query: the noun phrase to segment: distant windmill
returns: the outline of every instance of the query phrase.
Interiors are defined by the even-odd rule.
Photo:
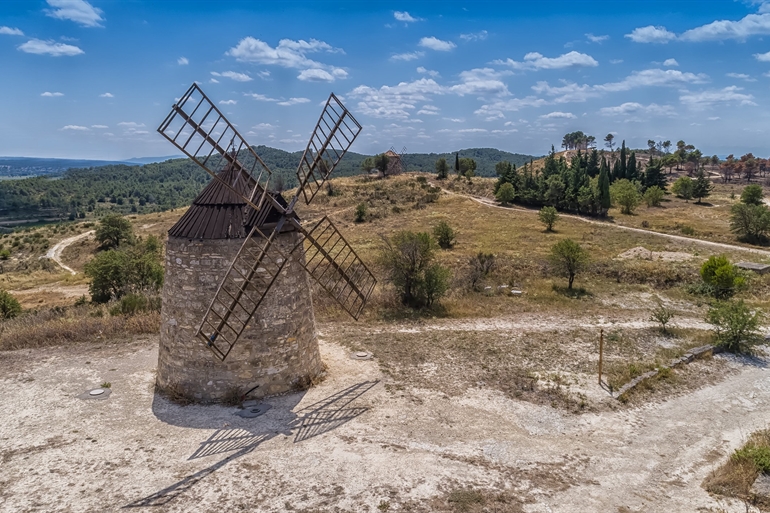
[[[362,128],[334,94],[330,95],[297,168],[298,188],[289,202],[271,188],[271,171],[197,84],[192,84],[157,130],[214,178],[170,231],[167,249],[158,376],[159,387],[202,401],[217,401],[239,391],[260,386],[260,395],[278,393],[307,384],[321,372],[308,274],[355,319],[359,317],[376,284],[375,278],[327,216],[307,229],[293,210],[300,197],[308,204],[330,176]],[[236,349],[237,360],[224,362],[242,337],[247,341]],[[207,346],[222,363],[203,357]]]

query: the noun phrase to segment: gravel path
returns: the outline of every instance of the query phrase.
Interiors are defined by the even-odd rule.
[[[73,276],[78,273],[61,261],[61,254],[65,248],[74,243],[87,238],[91,236],[95,233],[94,230],[90,230],[81,234],[71,237],[62,240],[49,249],[45,256],[55,262],[65,270],[70,272]]]

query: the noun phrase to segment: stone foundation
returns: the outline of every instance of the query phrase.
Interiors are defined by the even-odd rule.
[[[243,239],[190,240],[170,237],[167,245],[161,323],[157,384],[160,390],[204,403],[226,400],[260,385],[249,397],[261,397],[278,394],[306,386],[323,371],[318,349],[310,287],[306,272],[294,257],[289,260],[244,332],[224,362],[220,361],[195,333],[215,293]],[[298,235],[292,232],[280,235],[274,243],[286,253],[296,244]]]

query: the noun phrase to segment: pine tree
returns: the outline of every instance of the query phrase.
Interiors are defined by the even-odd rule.
[[[647,165],[645,172],[644,183],[645,188],[656,186],[660,187],[664,191],[667,186],[667,181],[662,169],[662,163],[659,159],[655,160],[651,158]]]
[[[697,203],[700,204],[701,203],[701,199],[709,196],[713,188],[712,182],[706,177],[705,172],[701,169],[698,173],[695,181],[693,185],[693,190],[692,194],[694,198],[697,198]]]
[[[586,172],[591,179],[599,174],[599,154],[597,150],[593,149],[588,159],[586,170]]]
[[[606,161],[602,159],[598,182],[599,203],[602,213],[605,214],[609,209],[611,205],[609,171]]]

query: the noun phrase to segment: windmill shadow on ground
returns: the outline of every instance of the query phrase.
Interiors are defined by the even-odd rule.
[[[273,406],[268,414],[252,419],[233,419],[232,409],[219,406],[175,406],[156,395],[152,410],[160,420],[175,425],[208,429],[219,427],[207,440],[203,441],[188,459],[192,460],[237,451],[211,465],[194,473],[159,491],[125,505],[124,508],[158,507],[168,504],[189,490],[202,480],[229,463],[252,452],[261,444],[280,434],[289,435],[294,434],[294,444],[332,431],[368,411],[369,407],[356,407],[351,404],[378,384],[378,379],[354,384],[300,410],[292,411],[306,393],[301,393],[268,399]],[[238,427],[221,427],[224,419],[239,424]],[[207,409],[213,414],[207,421],[205,414]],[[223,412],[227,412],[228,417],[223,417]]]

